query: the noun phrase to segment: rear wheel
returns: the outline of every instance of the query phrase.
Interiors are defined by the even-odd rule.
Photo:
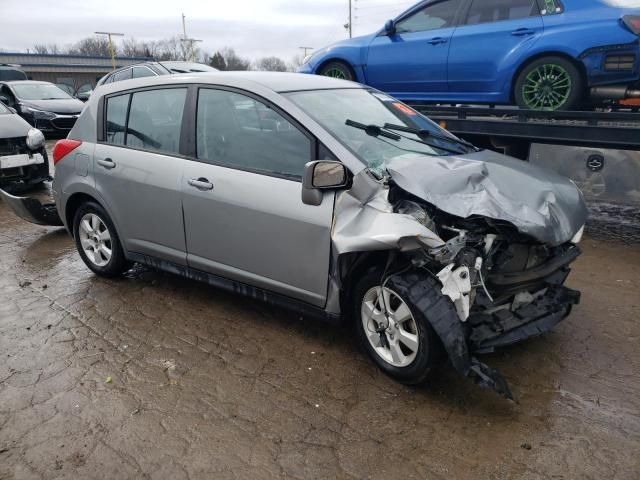
[[[319,75],[340,79],[353,81],[355,78],[349,66],[343,62],[337,61],[333,61],[324,65],[318,72]]]
[[[98,203],[89,202],[80,206],[74,215],[73,232],[77,249],[85,264],[96,274],[107,277],[114,277],[120,275],[129,269],[132,265],[126,259],[115,228],[108,214]]]
[[[561,110],[571,110],[579,107],[584,95],[584,82],[578,69],[569,61],[563,58],[550,56],[538,59],[525,67],[516,80],[515,89],[515,100],[519,107],[524,109],[552,111]]]
[[[412,272],[393,276],[383,285],[380,272],[374,269],[362,277],[355,289],[353,314],[360,345],[383,372],[401,383],[410,384],[419,384],[424,382],[440,356],[441,348],[439,340],[427,318],[428,310],[423,306],[443,300],[434,280],[420,273]]]

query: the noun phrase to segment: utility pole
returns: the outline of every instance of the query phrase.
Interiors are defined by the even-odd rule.
[[[112,69],[114,70],[116,69],[115,52],[112,41],[112,36],[124,36],[124,34],[122,33],[108,32],[93,32],[97,35],[105,35],[108,37],[108,41],[109,49],[111,57]]]
[[[303,58],[305,58],[307,56],[307,52],[308,50],[312,50],[315,48],[313,47],[308,47],[300,46],[302,47],[298,47],[298,48],[303,50],[304,54]]]
[[[111,55],[111,68],[116,69],[116,52],[113,48],[113,42],[110,37],[124,37],[124,33],[106,32],[92,32],[98,35],[106,35],[109,39],[109,52]]]
[[[349,0],[349,19],[348,24],[349,38],[352,38],[352,0]]]
[[[188,37],[186,31],[186,17],[184,13],[182,13],[183,35],[183,39],[181,39],[182,42],[189,45],[188,48],[191,52],[191,61],[195,63],[195,56],[194,43],[203,41],[198,39]]]

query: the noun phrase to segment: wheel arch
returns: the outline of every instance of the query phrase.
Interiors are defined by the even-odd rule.
[[[517,80],[520,75],[525,68],[532,63],[544,57],[560,57],[572,63],[578,70],[586,87],[587,83],[588,77],[586,68],[584,64],[573,56],[564,52],[556,50],[539,52],[529,57],[518,66],[511,77],[510,82],[510,93],[509,98],[511,102],[515,102],[515,88]]]
[[[72,194],[66,202],[64,216],[67,229],[72,236],[74,236],[73,227],[73,222],[75,214],[80,206],[88,202],[93,202],[98,204],[104,208],[104,205],[96,198],[84,192],[77,192]]]

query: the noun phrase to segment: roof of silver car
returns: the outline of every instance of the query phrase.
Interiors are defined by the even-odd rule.
[[[228,72],[208,72],[189,74],[178,74],[166,76],[148,77],[111,83],[101,86],[107,92],[113,92],[130,88],[161,85],[169,85],[185,83],[198,83],[215,84],[222,80],[221,84],[232,85],[236,79],[240,83],[252,82],[279,93],[293,91],[356,88],[365,88],[361,85],[353,82],[322,76],[294,73],[244,71],[240,72]]]

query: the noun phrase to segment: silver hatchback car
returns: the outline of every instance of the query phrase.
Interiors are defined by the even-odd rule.
[[[67,139],[59,141],[54,150],[55,174],[53,189],[59,220],[71,232],[83,261],[98,275],[119,276],[137,262],[309,314],[350,320],[364,349],[385,373],[406,384],[423,383],[442,352],[447,354],[454,368],[480,385],[511,398],[507,382],[498,372],[481,362],[476,356],[546,332],[567,316],[581,295],[563,285],[575,260],[588,212],[578,188],[566,178],[458,139],[406,105],[378,91],[354,83],[323,77],[294,74],[232,72],[136,79],[103,86],[95,91]],[[24,217],[47,224],[32,201],[4,195],[16,211]]]

